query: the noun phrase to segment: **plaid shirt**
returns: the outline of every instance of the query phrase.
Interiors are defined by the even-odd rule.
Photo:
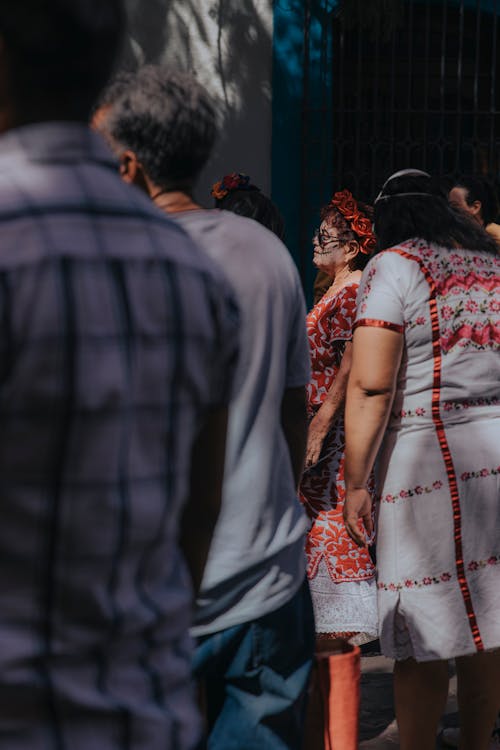
[[[197,740],[198,724],[189,684],[190,587],[176,541],[180,511],[186,495],[191,445],[205,410],[226,403],[235,359],[237,317],[230,293],[209,259],[139,192],[122,183],[103,143],[83,125],[49,123],[14,130],[0,138],[0,744],[1,750],[182,750]]]

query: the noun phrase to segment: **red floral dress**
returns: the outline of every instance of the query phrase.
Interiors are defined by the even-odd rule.
[[[367,550],[357,547],[347,534],[343,520],[343,507],[345,494],[344,471],[344,454],[345,444],[343,412],[335,422],[326,438],[319,462],[304,473],[300,489],[300,496],[312,524],[306,541],[307,567],[314,604],[315,598],[315,581],[320,565],[334,584],[374,581],[374,566]],[[349,284],[334,296],[325,296],[316,304],[307,317],[307,328],[311,354],[312,378],[308,388],[308,404],[311,418],[321,406],[339,370],[346,342],[351,340],[356,311],[357,284]],[[366,624],[360,623],[364,609],[374,609],[374,589],[372,604],[361,607],[357,619],[350,614],[347,621],[336,622],[333,613],[328,632],[342,632],[362,629],[366,632],[373,631],[373,610],[369,614]],[[332,600],[331,610],[339,605]],[[332,589],[338,592],[342,590],[337,586]],[[326,594],[323,580],[322,593]]]

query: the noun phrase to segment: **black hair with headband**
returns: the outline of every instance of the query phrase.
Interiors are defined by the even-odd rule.
[[[497,254],[497,245],[478,224],[471,222],[469,218],[449,205],[447,198],[447,194],[442,183],[427,173],[412,168],[394,173],[385,183],[375,201],[374,223],[379,249],[385,249],[410,239],[417,238],[445,247],[452,248],[460,247],[474,251],[484,251]]]

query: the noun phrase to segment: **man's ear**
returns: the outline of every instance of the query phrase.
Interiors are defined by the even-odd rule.
[[[138,162],[136,154],[130,150],[126,150],[119,156],[119,173],[121,177],[126,183],[135,184],[140,181],[141,185],[143,181],[143,172],[140,163]]]

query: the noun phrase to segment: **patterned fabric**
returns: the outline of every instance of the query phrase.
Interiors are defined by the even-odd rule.
[[[377,255],[366,267],[358,295],[359,315],[356,325],[381,325],[405,332],[405,349],[391,415],[379,461],[378,480],[381,497],[377,540],[378,585],[382,648],[388,656],[400,659],[412,656],[419,660],[446,659],[500,646],[500,572],[500,484],[499,480],[500,408],[500,257],[438,247],[419,241],[411,241]]]
[[[191,446],[206,409],[226,403],[231,384],[236,348],[236,316],[232,298],[213,266],[180,229],[163,217],[140,193],[122,183],[103,143],[83,125],[45,124],[15,130],[0,139],[0,486],[2,514],[0,529],[0,745],[11,750],[167,750],[191,749],[198,740],[199,726],[189,679],[190,645],[187,635],[190,619],[191,595],[185,565],[176,542],[180,515],[186,495]]]
[[[374,579],[374,567],[368,551],[357,547],[348,537],[343,520],[343,506],[345,494],[344,471],[344,457],[345,443],[343,413],[335,422],[326,438],[319,461],[304,473],[300,488],[301,498],[312,524],[306,543],[308,570],[313,598],[315,603],[314,582],[320,563],[324,563],[332,581],[338,583],[368,581]],[[309,313],[307,320],[312,369],[312,378],[308,388],[308,403],[312,417],[324,400],[338,373],[346,342],[350,341],[356,312],[356,296],[358,285],[352,284],[345,287],[335,296],[324,297]],[[372,613],[366,608],[367,623],[373,623]],[[332,610],[331,623],[334,628],[335,614]]]

